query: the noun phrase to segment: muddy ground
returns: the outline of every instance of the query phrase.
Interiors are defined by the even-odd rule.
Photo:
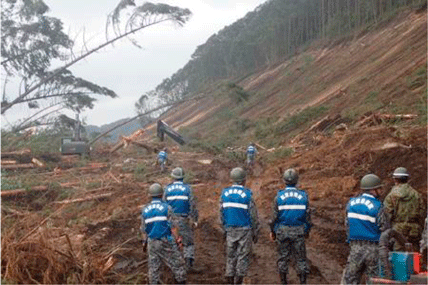
[[[146,191],[150,183],[158,182],[165,185],[171,181],[168,174],[159,173],[154,164],[155,154],[131,146],[110,155],[111,146],[106,145],[96,148],[90,160],[55,162],[59,168],[49,169],[12,170],[4,173],[10,182],[22,180],[31,181],[33,185],[48,185],[48,191],[31,192],[14,197],[2,198],[2,256],[1,279],[11,283],[80,284],[142,284],[147,283],[147,255],[143,252],[139,236],[139,214],[141,206],[149,201]],[[376,120],[368,115],[362,119],[357,118],[341,131],[331,128],[304,130],[293,138],[285,138],[280,147],[293,149],[292,155],[275,161],[268,160],[269,153],[259,148],[256,167],[246,183],[253,190],[262,225],[260,240],[254,247],[251,266],[245,283],[268,284],[280,283],[277,272],[275,244],[269,240],[267,223],[271,213],[271,204],[277,190],[283,187],[280,174],[287,168],[294,167],[300,172],[300,187],[307,190],[313,210],[313,227],[307,242],[307,251],[311,272],[307,281],[312,284],[338,284],[349,252],[344,225],[345,206],[350,197],[358,193],[359,180],[367,173],[376,173],[385,183],[383,198],[392,187],[391,174],[396,167],[405,166],[411,174],[410,184],[427,199],[427,127],[420,119],[388,121]],[[332,117],[356,106],[373,90],[379,93],[378,100],[385,106],[392,103],[404,107],[396,112],[413,112],[419,105],[421,89],[426,90],[426,82],[414,89],[410,89],[407,82],[418,68],[426,65],[426,15],[408,14],[389,23],[382,32],[368,33],[357,39],[328,48],[313,50],[313,68],[319,71],[310,83],[296,95],[288,92],[290,86],[306,77],[298,64],[287,66],[288,62],[269,73],[264,71],[241,83],[247,89],[267,91],[263,86],[276,86],[267,96],[253,102],[256,107],[247,107],[241,115],[248,117],[271,116],[286,117],[297,109],[325,102],[330,103]],[[235,158],[243,156],[244,149],[236,150],[240,155],[231,156],[181,150],[168,140],[168,147],[172,150],[169,171],[178,166],[183,167],[198,199],[200,221],[196,233],[196,264],[198,272],[189,274],[187,282],[202,284],[224,284],[224,243],[218,222],[218,201],[221,190],[230,184],[229,171],[234,167],[243,165],[244,161]],[[175,109],[165,115],[169,124],[175,128],[210,120],[228,101],[216,102],[217,98],[209,98],[190,104],[180,112]],[[227,126],[223,121],[209,128],[200,127],[200,137],[209,137]],[[167,268],[161,278],[164,283],[172,283],[172,277]],[[290,269],[290,284],[298,281],[295,271]],[[290,69],[291,76],[283,77],[286,68]],[[316,88],[320,81],[323,85],[322,92]],[[296,97],[298,104],[287,99]],[[101,168],[93,163],[105,163]],[[276,81],[282,82],[284,86],[275,85]],[[88,201],[76,200],[94,197]],[[71,182],[73,186],[61,186]]]

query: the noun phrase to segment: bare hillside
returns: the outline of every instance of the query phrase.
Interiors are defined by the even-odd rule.
[[[229,184],[229,169],[243,163],[243,148],[250,138],[265,146],[265,150],[261,148],[255,168],[248,180],[248,185],[253,189],[263,228],[259,241],[254,247],[252,264],[245,284],[279,284],[276,266],[276,247],[268,238],[267,222],[271,213],[271,202],[278,189],[282,187],[281,174],[288,167],[295,167],[300,172],[300,186],[308,191],[313,211],[314,226],[307,241],[307,248],[311,271],[308,284],[335,284],[339,283],[348,252],[344,223],[344,207],[349,198],[358,192],[359,179],[370,171],[381,177],[385,185],[383,195],[387,194],[392,184],[391,172],[398,166],[405,166],[411,174],[410,184],[427,198],[427,144],[426,109],[427,21],[425,13],[408,12],[372,31],[320,48],[315,44],[294,58],[235,82],[250,95],[248,101],[237,103],[220,88],[208,86],[204,94],[217,94],[170,109],[162,118],[171,126],[186,134],[192,144],[198,146],[234,135],[235,149],[224,149],[219,153],[188,147],[179,148],[168,138],[165,144],[171,149],[169,170],[180,165],[187,171],[186,179],[194,186],[201,220],[196,231],[196,261],[199,271],[188,275],[188,283],[209,284],[224,283],[224,241],[218,225],[218,201],[221,189]],[[140,207],[149,201],[145,191],[152,181],[165,184],[171,181],[168,173],[161,173],[154,164],[156,155],[131,145],[110,155],[111,146],[106,145],[95,150],[91,161],[57,161],[54,169],[35,168],[6,171],[4,176],[10,184],[24,189],[2,195],[2,278],[13,283],[110,283],[147,283],[147,254],[143,252],[138,236]],[[148,135],[156,131],[154,125],[147,128],[145,144],[155,140]],[[172,282],[172,275],[167,271],[161,276],[164,283]],[[298,282],[295,272],[291,270],[289,283]]]

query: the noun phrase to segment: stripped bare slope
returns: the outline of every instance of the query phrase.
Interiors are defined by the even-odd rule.
[[[408,12],[391,21],[379,30],[369,32],[360,37],[325,48],[318,48],[316,44],[305,52],[287,61],[248,77],[239,83],[247,91],[254,94],[239,115],[254,121],[262,117],[276,117],[283,119],[307,107],[324,104],[328,106],[331,113],[350,113],[353,108],[362,104],[370,93],[376,93],[378,104],[374,109],[393,107],[395,111],[411,111],[423,98],[423,90],[412,90],[408,85],[408,77],[422,67],[426,67],[427,59],[427,44],[426,40],[427,30],[427,19],[425,13],[414,13]],[[227,97],[211,99],[205,98],[190,104],[184,104],[172,109],[163,116],[168,123],[176,128],[187,126],[201,127],[203,123],[208,121],[218,112],[224,108],[230,108],[231,104]],[[224,128],[225,124],[216,124],[206,131],[202,126],[202,132],[218,133]],[[359,112],[372,111],[369,109]]]

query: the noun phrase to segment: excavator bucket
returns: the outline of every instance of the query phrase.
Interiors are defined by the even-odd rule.
[[[169,126],[164,122],[162,120],[158,120],[157,125],[157,135],[160,139],[162,142],[164,139],[165,134],[166,134],[173,139],[173,140],[181,145],[185,145],[185,141],[183,137]]]

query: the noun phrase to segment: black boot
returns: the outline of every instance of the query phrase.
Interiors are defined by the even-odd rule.
[[[227,276],[225,277],[226,281],[226,284],[234,284],[234,276]]]
[[[283,272],[278,273],[280,274],[281,284],[288,284],[287,281],[287,274]]]
[[[186,280],[182,281],[178,282],[180,281],[177,281],[174,277],[174,284],[186,284]]]
[[[235,280],[235,284],[242,284],[243,282],[243,278],[245,277],[241,276],[236,276]]]
[[[306,274],[301,274],[299,275],[300,283],[301,284],[306,284]]]

